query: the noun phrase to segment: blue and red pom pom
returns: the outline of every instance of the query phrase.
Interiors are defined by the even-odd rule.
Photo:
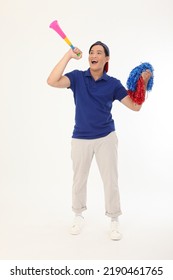
[[[146,71],[148,68],[152,74],[148,82],[146,90],[151,92],[153,85],[154,78],[153,74],[154,70],[152,65],[150,63],[144,62],[146,63],[141,63],[140,65],[136,67],[131,71],[127,80],[127,85],[128,93],[131,99],[136,103],[140,105],[145,101],[145,87],[143,78],[141,76],[142,72]]]

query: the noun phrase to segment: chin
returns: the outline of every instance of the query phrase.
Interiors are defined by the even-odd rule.
[[[92,67],[89,68],[93,71],[99,71],[101,70],[97,67],[90,66]]]

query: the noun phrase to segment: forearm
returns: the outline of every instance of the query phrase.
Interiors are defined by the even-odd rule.
[[[49,85],[53,85],[58,82],[61,78],[68,63],[72,57],[71,56],[69,52],[67,52],[63,57],[57,64],[53,69],[50,74],[47,80],[47,82]]]
[[[142,77],[141,76],[137,83],[136,90],[134,91],[128,90],[127,92],[128,94],[121,102],[125,105],[130,109],[134,111],[139,111],[141,109],[142,105],[145,100],[146,91],[147,85],[147,81]]]

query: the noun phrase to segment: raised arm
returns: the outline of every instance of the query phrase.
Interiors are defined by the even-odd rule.
[[[63,75],[65,69],[69,61],[73,58],[79,60],[82,56],[82,52],[77,48],[73,49],[75,50],[70,49],[63,57],[53,69],[49,76],[47,80],[48,85],[52,86],[53,87],[62,88],[66,88],[70,86],[70,82],[69,78]],[[79,54],[80,52],[80,55],[76,55]]]
[[[121,100],[122,105],[123,104],[130,109],[134,111],[139,111],[141,109],[142,105],[141,103],[141,105],[137,104],[131,99],[129,95],[127,96]],[[149,70],[145,70],[147,71],[144,71],[141,75],[144,81],[145,89],[145,93],[146,91],[147,85],[150,78],[152,74]]]

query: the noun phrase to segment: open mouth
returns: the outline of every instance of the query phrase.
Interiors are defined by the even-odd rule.
[[[95,60],[92,60],[91,63],[93,64],[97,64],[99,62]]]

